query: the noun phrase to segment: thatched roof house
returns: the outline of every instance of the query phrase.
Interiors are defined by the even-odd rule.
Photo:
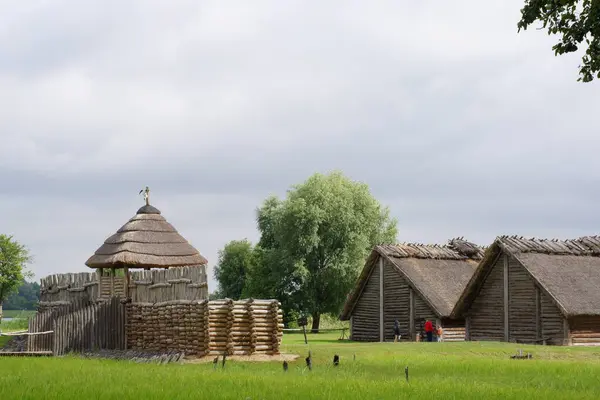
[[[467,336],[472,340],[491,340],[567,344],[600,344],[600,236],[567,240],[527,239],[514,236],[503,236],[497,238],[487,251],[477,270],[456,305],[452,315],[456,317],[463,316],[467,318]]]
[[[351,340],[382,341],[393,338],[393,322],[398,319],[403,337],[414,339],[424,320],[430,319],[444,326],[447,338],[459,340],[464,337],[464,320],[450,318],[451,313],[463,290],[473,274],[483,254],[483,249],[462,239],[453,239],[446,245],[405,244],[376,246],[368,257],[355,287],[345,303],[339,319],[351,321]]]

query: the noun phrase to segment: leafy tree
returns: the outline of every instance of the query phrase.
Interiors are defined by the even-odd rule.
[[[292,187],[285,200],[269,197],[258,211],[257,219],[261,237],[259,244],[262,259],[251,271],[248,286],[261,286],[282,300],[282,306],[289,311],[284,302],[293,303],[292,311],[312,314],[312,332],[318,331],[321,314],[338,312],[357,277],[368,253],[375,244],[396,242],[397,220],[390,218],[389,208],[383,208],[371,194],[367,185],[351,181],[338,171],[327,175],[315,174],[303,183]]]
[[[209,294],[208,300],[216,300],[221,299],[225,296],[221,296],[220,292],[217,290]]]
[[[283,313],[284,325],[297,318],[299,312],[302,308],[302,299],[299,295],[298,288],[300,281],[293,262],[286,258],[285,254],[275,248],[263,248],[259,245],[254,247],[255,261],[251,266],[247,273],[246,284],[243,293],[244,298],[278,299],[281,303]]]
[[[17,289],[19,290],[8,297],[3,304],[3,308],[6,310],[35,310],[39,302],[40,288],[39,284],[36,282],[25,282]]]
[[[541,22],[543,29],[547,29],[548,34],[559,34],[563,36],[553,48],[556,56],[577,51],[584,41],[587,48],[582,58],[583,64],[579,68],[579,81],[590,82],[596,77],[600,79],[600,0],[525,0],[525,4],[521,11],[522,17],[518,24],[518,31],[525,30],[536,21]]]
[[[25,277],[31,277],[32,273],[26,270],[26,265],[31,261],[31,257],[27,248],[13,239],[12,236],[0,235],[0,322],[2,315],[2,309],[3,303],[13,292],[17,291],[24,281]]]
[[[214,273],[215,278],[218,282],[219,287],[217,291],[222,298],[240,299],[245,285],[247,272],[254,261],[254,251],[252,243],[246,239],[243,240],[234,240],[227,243],[223,249],[219,251],[218,264],[215,266]]]

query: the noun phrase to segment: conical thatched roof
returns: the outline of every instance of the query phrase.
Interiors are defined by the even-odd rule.
[[[135,215],[113,235],[106,239],[103,245],[86,261],[86,265],[91,268],[112,268],[116,267],[143,268],[164,268],[206,264],[207,260],[177,232],[173,226],[161,215],[160,211],[148,204],[139,209]]]

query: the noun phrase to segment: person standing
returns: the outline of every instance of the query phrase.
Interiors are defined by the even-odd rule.
[[[433,325],[431,321],[429,320],[427,320],[424,327],[428,342],[432,342],[433,340]]]
[[[399,324],[398,320],[395,320],[394,323],[394,341],[395,343],[399,341],[400,337],[400,331]]]
[[[442,342],[443,332],[442,326],[440,324],[437,328],[437,332],[436,333],[438,342]]]

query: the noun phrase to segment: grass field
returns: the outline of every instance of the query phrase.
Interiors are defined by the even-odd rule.
[[[8,332],[22,330],[26,330],[28,327],[28,318],[34,316],[36,312],[34,311],[7,310],[6,310],[3,310],[3,318],[12,318],[12,320],[8,321],[4,319],[0,323],[0,329],[4,332]]]
[[[306,370],[304,360],[308,350],[301,335],[293,334],[285,336],[282,350],[303,355],[298,361],[291,363],[289,371],[285,374],[280,363],[254,363],[228,362],[224,369],[213,370],[212,364],[176,365],[148,365],[106,360],[85,360],[72,357],[44,359],[8,358],[0,360],[0,399],[119,399],[130,398],[159,399],[363,399],[474,399],[596,399],[600,390],[600,349],[530,346],[520,346],[525,351],[533,352],[533,360],[511,360],[508,356],[516,352],[518,345],[495,343],[356,343],[337,340],[338,334],[309,335],[309,346],[313,355],[313,371]],[[334,354],[340,354],[340,366],[335,368],[330,364]],[[404,369],[408,364],[410,383],[405,382]]]
[[[36,311],[34,310],[3,310],[3,318],[24,318],[26,319],[31,317],[35,315]]]

